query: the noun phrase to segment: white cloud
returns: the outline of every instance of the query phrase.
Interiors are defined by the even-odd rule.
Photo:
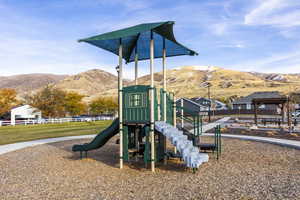
[[[221,23],[219,23],[211,25],[210,28],[211,32],[215,35],[219,36],[223,35],[227,32],[228,26],[229,25],[225,22]]]
[[[300,29],[288,28],[290,29],[285,29],[280,31],[279,34],[288,39],[298,39],[299,37],[299,33]]]
[[[244,20],[244,24],[249,25],[269,25],[277,27],[288,27],[299,26],[300,24],[300,10],[295,7],[300,5],[300,2],[295,0],[267,0],[263,1],[259,1],[262,2],[255,8],[245,15]]]
[[[265,58],[256,60],[249,60],[245,62],[239,63],[234,66],[238,67],[243,67],[244,70],[250,71],[267,72],[288,73],[300,73],[300,51],[294,51],[286,53],[276,54],[275,54]]]
[[[0,39],[0,75],[9,75],[21,73],[50,73],[71,74],[80,72],[96,66],[107,64],[98,62],[85,52],[80,50],[80,46],[74,41],[68,41],[42,40],[18,37],[20,38],[13,38],[5,37]]]
[[[235,43],[231,44],[221,44],[217,45],[218,47],[225,48],[241,48],[239,49],[245,48],[245,45],[241,43]]]
[[[291,32],[292,27],[288,29],[284,27],[298,26],[300,17],[295,10],[295,5],[300,5],[300,0],[255,0],[251,1],[237,0],[209,1],[195,1],[191,2],[179,1],[165,7],[159,7],[161,2],[133,0],[90,0],[82,1],[74,0],[69,3],[62,1],[60,6],[50,1],[43,5],[47,12],[53,9],[62,11],[67,8],[73,10],[72,6],[77,9],[88,10],[97,6],[97,14],[82,12],[82,19],[74,22],[72,16],[68,18],[59,17],[55,18],[47,13],[41,17],[23,12],[11,4],[0,11],[0,25],[1,29],[0,46],[0,74],[12,74],[36,72],[64,73],[73,74],[93,68],[101,68],[115,74],[114,67],[117,63],[117,56],[86,44],[75,43],[77,39],[142,23],[157,21],[172,20],[176,21],[175,34],[179,42],[182,42],[191,48],[197,50],[201,49],[199,57],[181,58],[168,59],[168,66],[170,67],[188,64],[204,64],[213,65],[215,61],[230,67],[235,60],[244,59],[243,50],[239,51],[240,55],[234,55],[236,59],[229,61],[226,57],[232,51],[248,47],[258,47],[253,54],[254,60],[265,52],[259,52],[261,43],[257,42],[256,37],[261,30],[255,30],[248,26],[240,26],[241,24],[254,25],[270,25],[284,28],[280,29],[280,34],[288,38],[299,38],[297,27]],[[277,54],[265,59],[243,63],[237,67],[256,66],[255,70],[263,68],[267,70],[266,66],[279,66],[278,62],[285,62],[285,70],[290,66],[297,66],[296,59],[290,52],[290,55]],[[149,70],[148,63],[141,62],[140,75],[148,74]],[[133,72],[133,65],[126,65],[125,77],[132,78]],[[254,1],[260,3],[244,17],[245,12]],[[159,58],[155,62],[156,71],[161,71]],[[282,45],[288,52],[293,45],[287,43]],[[115,12],[107,13],[113,7]],[[217,51],[219,59],[214,59]],[[154,4],[156,9],[150,9]],[[49,10],[49,8],[48,3],[53,7]],[[267,42],[266,45],[275,45]],[[6,12],[2,12],[5,8]],[[212,54],[206,52],[213,52]]]

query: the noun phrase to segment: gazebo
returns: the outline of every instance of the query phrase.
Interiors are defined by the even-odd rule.
[[[119,112],[119,123],[120,145],[120,168],[123,168],[124,149],[127,144],[124,140],[123,134],[126,126],[135,124],[136,126],[142,123],[149,124],[149,128],[151,148],[151,170],[155,171],[155,149],[154,124],[157,110],[155,101],[156,97],[154,83],[154,58],[162,58],[163,82],[163,94],[161,98],[163,103],[162,109],[162,121],[167,121],[167,101],[166,66],[166,57],[171,57],[175,56],[188,55],[192,56],[197,54],[196,52],[188,48],[177,42],[174,36],[173,29],[174,21],[164,21],[166,22],[150,23],[146,23],[115,31],[110,32],[95,36],[79,40],[79,42],[85,42],[111,52],[114,54],[118,55],[118,90]],[[150,60],[150,80],[149,93],[150,99],[149,116],[149,122],[139,121],[135,120],[135,121],[126,120],[127,117],[131,117],[126,112],[123,116],[124,106],[128,105],[122,101],[127,101],[126,97],[124,97],[124,91],[135,90],[143,88],[142,86],[139,87],[123,88],[123,72],[124,68],[123,63],[123,58],[126,63],[135,62],[135,85],[138,86],[138,61],[143,60]],[[138,96],[133,96],[133,101],[138,104],[139,98]]]
[[[284,122],[284,118],[285,114],[284,109],[285,107],[287,111],[288,123],[288,125],[290,125],[290,121],[289,106],[289,98],[285,96],[281,95],[278,95],[274,97],[269,97],[267,96],[259,98],[254,98],[252,101],[252,103],[254,107],[254,120],[256,127],[258,123],[257,117],[258,115],[258,107],[261,105],[277,105],[281,110],[281,117],[282,123]]]

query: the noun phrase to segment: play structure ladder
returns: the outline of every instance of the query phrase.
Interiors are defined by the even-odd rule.
[[[198,148],[193,145],[192,141],[188,140],[187,136],[183,134],[183,132],[178,130],[178,129],[171,125],[163,121],[156,121],[155,124],[155,130],[159,131],[161,133],[176,147],[187,167],[195,169],[199,168],[200,165],[204,162],[208,162],[209,157],[208,154],[204,153],[200,153]]]

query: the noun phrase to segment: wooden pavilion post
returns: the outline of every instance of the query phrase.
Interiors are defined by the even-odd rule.
[[[153,32],[151,29],[151,33],[150,38],[151,36],[150,45],[150,75],[151,79],[150,90],[150,128],[151,146],[151,171],[154,172],[155,170],[155,147],[154,128],[154,43],[153,36]]]
[[[280,104],[282,105],[281,114],[281,119],[282,117],[281,121],[282,119],[282,123],[281,123],[283,127],[284,123],[284,119],[285,111],[284,110],[286,106],[285,107],[285,103]]]
[[[138,85],[138,58],[137,45],[135,48],[135,85]]]
[[[291,124],[290,109],[290,98],[288,95],[287,100],[287,118],[288,122],[287,120],[288,123],[289,131],[291,131]]]
[[[257,125],[257,104],[258,103],[254,102],[254,120],[256,127]]]
[[[123,115],[122,111],[123,105],[123,97],[122,99],[123,93],[123,74],[122,57],[122,40],[120,37],[119,52],[119,66],[118,81],[119,85],[118,86],[118,91],[119,109],[119,125],[120,143],[120,169],[124,168],[123,167]]]

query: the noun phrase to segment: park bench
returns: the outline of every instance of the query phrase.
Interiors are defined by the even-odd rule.
[[[279,126],[281,126],[282,122],[282,120],[278,118],[264,118],[262,119],[261,120],[261,121],[264,125],[265,127],[267,124],[268,123],[275,124]]]

